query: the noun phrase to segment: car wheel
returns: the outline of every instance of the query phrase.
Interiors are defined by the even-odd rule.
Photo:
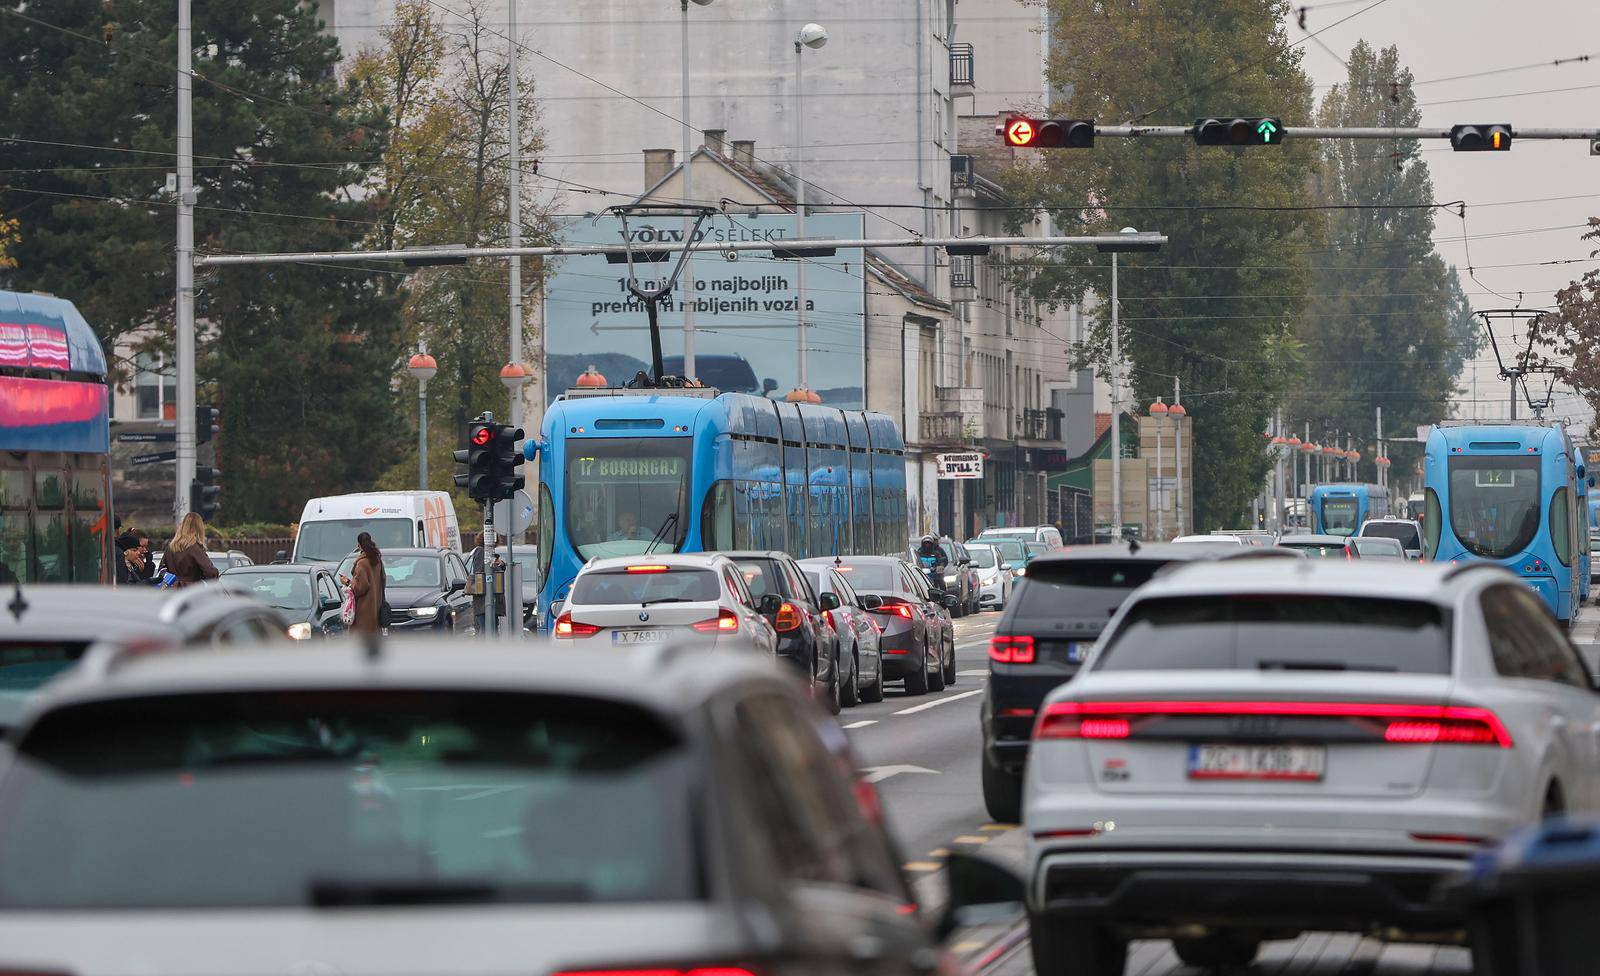
[[[884,698],[884,683],[881,653],[881,649],[877,672],[873,684],[860,694],[862,701],[870,703],[882,702]]]
[[[957,679],[954,640],[952,636],[943,668],[943,682],[946,687],[955,686]]]
[[[928,686],[931,691],[942,691],[945,686],[943,661],[941,652],[931,651],[926,652],[931,655],[935,666],[933,671],[928,677]]]
[[[916,667],[905,677],[905,690],[910,695],[925,695],[929,690],[929,678],[926,667],[927,659],[927,645],[924,643],[920,657]]]
[[[981,762],[981,777],[982,791],[986,809],[990,817],[998,823],[1014,824],[1021,823],[1022,813],[1022,776],[1010,773],[991,761],[986,750]]]
[[[1039,976],[1123,976],[1127,959],[1127,942],[1116,937],[1109,928],[1081,920],[1030,917],[1030,942],[1035,973]]]
[[[851,671],[847,680],[842,683],[841,696],[841,703],[843,707],[854,707],[860,702],[859,685],[859,659],[855,648],[848,659],[851,663]]]
[[[1244,967],[1252,964],[1259,950],[1260,940],[1240,933],[1230,932],[1219,932],[1201,937],[1177,938],[1172,940],[1175,953],[1186,965],[1199,968]]]
[[[822,690],[824,697],[823,704],[830,715],[838,715],[841,710],[841,689],[842,683],[839,671],[840,663],[835,649],[833,659],[831,663],[829,679],[826,685]]]

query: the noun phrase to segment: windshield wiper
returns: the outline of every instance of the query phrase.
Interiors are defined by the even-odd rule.
[[[654,550],[658,544],[665,540],[665,536],[667,532],[676,522],[679,516],[675,511],[668,514],[660,527],[652,538],[651,542],[645,551],[643,555],[650,555]]]
[[[677,596],[673,596],[641,601],[640,606],[647,607],[659,604],[670,603],[697,602],[688,598]]]
[[[558,885],[517,884],[509,885],[487,880],[437,881],[424,879],[400,881],[376,880],[312,880],[308,886],[308,900],[312,906],[321,908],[534,902],[561,903],[591,901],[591,895],[585,886],[572,884]]]

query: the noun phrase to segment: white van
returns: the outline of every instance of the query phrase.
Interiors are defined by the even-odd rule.
[[[443,491],[391,491],[312,498],[304,507],[295,541],[293,561],[297,563],[338,562],[355,549],[357,534],[369,532],[380,549],[422,547],[461,550],[461,539],[458,521],[450,496]]]

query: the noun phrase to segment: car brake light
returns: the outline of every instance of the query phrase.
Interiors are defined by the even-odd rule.
[[[825,624],[829,630],[837,631],[832,614],[828,612],[824,612],[822,616]]]
[[[592,636],[601,630],[600,626],[573,620],[570,612],[562,614],[557,620],[554,629],[554,636],[558,638],[586,638]]]
[[[779,632],[785,632],[798,629],[801,625],[801,617],[796,607],[790,603],[784,602],[780,607],[776,615],[774,623],[775,629]]]
[[[896,615],[905,619],[912,619],[912,613],[911,609],[908,605],[900,603],[885,604],[872,611],[876,613]]]
[[[665,565],[654,564],[652,565],[631,565],[626,567],[625,571],[628,573],[663,573],[668,571],[669,567]]]
[[[1468,835],[1411,832],[1410,836],[1413,840],[1428,842],[1482,845],[1488,843],[1488,839],[1482,836]]]
[[[993,635],[990,640],[989,655],[992,660],[999,663],[1026,664],[1035,662],[1035,651],[1034,638],[1030,635]]]
[[[1511,749],[1513,742],[1509,732],[1493,711],[1479,707],[1355,702],[1285,701],[1068,701],[1047,706],[1036,725],[1033,738],[1126,738],[1133,734],[1135,720],[1150,717],[1237,715],[1340,718],[1362,721],[1371,729],[1374,720],[1381,723],[1383,741],[1396,744],[1445,744],[1494,745]]]
[[[709,618],[690,625],[693,630],[704,633],[727,633],[736,632],[739,627],[738,617],[730,609],[722,608],[716,617]]]

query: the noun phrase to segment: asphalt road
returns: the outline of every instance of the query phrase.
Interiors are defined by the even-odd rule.
[[[958,682],[953,688],[913,698],[891,684],[884,702],[847,709],[838,718],[851,737],[863,770],[876,781],[887,817],[924,906],[943,903],[942,860],[951,851],[988,850],[988,856],[1022,869],[1021,836],[1014,825],[992,823],[984,809],[979,783],[979,707],[987,669],[987,641],[1000,614],[990,611],[956,621]],[[1470,956],[1463,948],[1384,943],[1344,933],[1309,933],[1296,940],[1266,944],[1253,967],[1231,972],[1267,976],[1433,976],[1470,973]],[[971,934],[953,948],[982,976],[1032,976],[1026,940],[1017,945],[1016,932],[1000,928]],[[1166,941],[1137,942],[1131,950],[1126,976],[1198,976],[1206,971],[1184,967]],[[1600,616],[1589,610],[1580,621],[1579,641],[1600,638],[1580,629],[1600,627]]]

